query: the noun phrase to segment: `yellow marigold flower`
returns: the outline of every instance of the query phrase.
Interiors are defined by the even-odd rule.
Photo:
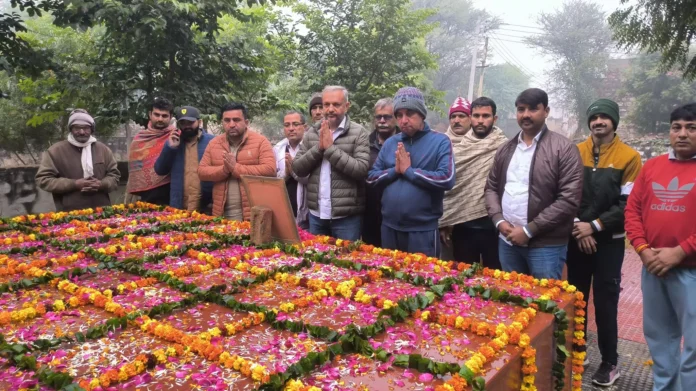
[[[539,281],[539,285],[542,287],[547,287],[548,285],[548,279],[542,279]]]
[[[386,299],[388,300],[384,300],[383,305],[383,309],[387,310],[395,306],[395,304],[393,301]]]
[[[98,378],[95,378],[91,380],[89,384],[91,388],[96,388],[100,386],[100,383]]]
[[[53,303],[53,307],[54,311],[61,311],[65,310],[65,305],[63,301],[61,300],[57,300]]]
[[[455,320],[455,327],[457,328],[461,328],[463,324],[465,319],[461,316],[457,316]]]
[[[421,319],[425,321],[427,321],[429,317],[430,313],[429,311],[423,311],[421,314]]]
[[[70,298],[68,302],[71,307],[76,307],[80,305],[79,300],[78,298],[73,296],[73,297]]]
[[[261,365],[257,365],[253,368],[252,373],[252,379],[257,381],[261,381],[264,377],[266,372],[266,370],[265,366]]]
[[[576,286],[570,285],[569,286],[565,288],[566,292],[571,293],[575,293],[577,290]]]
[[[529,346],[530,342],[530,338],[528,334],[523,334],[520,336],[520,340],[518,344],[521,348],[525,348],[525,347]]]

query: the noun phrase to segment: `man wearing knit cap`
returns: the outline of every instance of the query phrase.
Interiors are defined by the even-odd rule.
[[[112,205],[108,193],[117,189],[120,176],[116,162],[110,149],[94,137],[95,121],[85,110],[77,109],[72,112],[68,121],[69,134],[67,140],[59,142],[51,146],[43,155],[41,163],[36,176],[37,185],[45,191],[52,193],[55,205],[56,211],[66,211]]]
[[[404,87],[397,92],[393,100],[394,113],[401,133],[395,135],[386,140],[368,177],[368,185],[384,187],[382,199],[382,246],[386,248],[434,256],[439,256],[440,243],[438,231],[438,222],[443,212],[443,199],[445,191],[452,189],[455,181],[455,170],[452,152],[452,144],[446,135],[432,131],[426,121],[427,111],[423,94],[415,87]]]
[[[574,285],[589,299],[591,285],[594,295],[595,315],[598,332],[598,343],[603,362],[593,377],[593,383],[602,386],[612,385],[619,376],[617,344],[618,340],[617,315],[620,290],[621,272],[625,247],[624,210],[629,196],[642,165],[639,153],[622,142],[616,132],[620,120],[618,104],[608,99],[599,99],[588,108],[587,113],[590,137],[578,145],[584,168],[583,195],[569,245],[567,262],[569,282]]]
[[[457,144],[463,139],[465,134],[471,129],[471,106],[469,101],[461,97],[457,97],[449,110],[449,117],[450,125],[445,134],[449,137],[453,144]]]
[[[322,93],[314,93],[311,97],[308,106],[309,111],[311,119],[313,124],[318,122],[322,120],[323,116],[323,110]]]
[[[471,114],[472,128],[453,147],[456,172],[455,188],[445,193],[443,217],[439,220],[441,240],[447,247],[451,246],[454,260],[470,263],[481,262],[486,268],[501,269],[498,252],[498,236],[497,231],[486,211],[484,196],[484,189],[489,171],[498,148],[507,141],[505,134],[495,125],[497,120],[495,101],[486,97],[480,97],[471,104],[472,116]]]

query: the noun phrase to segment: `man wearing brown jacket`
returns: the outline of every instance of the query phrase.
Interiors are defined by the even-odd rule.
[[[276,177],[276,165],[275,156],[270,142],[261,134],[248,130],[249,121],[246,107],[239,103],[228,103],[222,107],[220,117],[225,133],[214,138],[209,143],[198,166],[198,174],[200,181],[207,181],[214,182],[213,189],[213,215],[239,221],[250,219],[250,208],[246,193],[241,185],[240,177],[244,175]]]
[[[68,122],[68,139],[52,145],[43,155],[41,163],[35,178],[39,187],[45,191],[52,193],[56,211],[66,211],[112,205],[108,193],[117,189],[120,176],[116,162],[110,149],[94,137],[95,125],[94,119],[84,110],[78,109],[71,113]]]
[[[532,88],[522,92],[515,102],[518,123],[522,130],[516,137],[501,146],[497,152],[486,184],[485,197],[487,211],[499,232],[499,256],[504,271],[514,271],[532,275],[536,278],[547,278],[560,279],[567,254],[568,238],[573,229],[573,222],[580,204],[582,194],[583,166],[577,147],[565,137],[548,129],[545,124],[549,111],[547,94],[543,90]]]
[[[327,235],[346,240],[358,240],[361,236],[361,218],[365,208],[365,181],[369,168],[369,133],[360,125],[349,120],[346,114],[350,106],[347,89],[340,86],[327,86],[324,90],[322,96],[324,120],[317,126],[312,127],[305,135],[295,159],[292,164],[292,169],[298,177],[309,177],[307,189],[307,200],[310,212],[309,220],[311,233],[319,235]]]

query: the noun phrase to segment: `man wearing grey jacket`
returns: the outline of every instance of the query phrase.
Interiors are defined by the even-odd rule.
[[[307,192],[307,202],[309,209],[309,226],[311,234],[328,235],[336,238],[354,241],[361,238],[361,218],[365,208],[365,181],[369,168],[369,133],[364,127],[349,120],[346,114],[350,106],[348,92],[343,86],[326,86],[322,93],[323,114],[324,118],[320,124],[309,129],[300,145],[300,149],[292,163],[292,170],[299,177],[308,177]]]

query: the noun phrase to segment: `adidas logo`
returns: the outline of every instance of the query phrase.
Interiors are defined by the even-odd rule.
[[[679,185],[679,181],[678,177],[674,177],[668,184],[667,189],[658,183],[654,182],[652,184],[652,188],[655,195],[659,199],[664,202],[674,202],[680,200],[686,196],[694,187],[694,183],[685,184],[681,188]]]

